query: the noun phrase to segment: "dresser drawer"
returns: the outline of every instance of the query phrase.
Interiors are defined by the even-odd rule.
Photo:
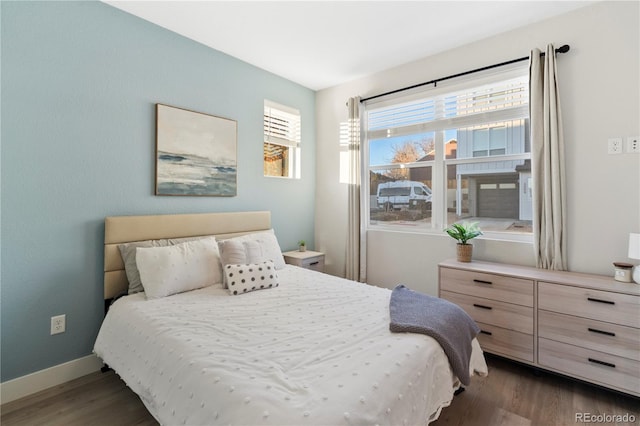
[[[640,396],[640,362],[563,343],[541,338],[538,346],[539,352],[538,361],[540,366],[549,368],[566,373],[575,377],[613,387]]]
[[[481,332],[477,337],[482,349],[487,352],[515,358],[529,362],[534,362],[533,336],[530,334],[521,333],[488,324],[477,322],[477,325],[481,328]]]
[[[475,321],[508,329],[528,334],[533,334],[533,308],[483,298],[445,291],[441,291],[441,297],[455,303],[468,313]]]
[[[324,255],[320,256],[318,256],[302,260],[300,264],[301,267],[321,272],[324,272]]]
[[[624,326],[578,317],[540,310],[538,318],[538,333],[540,337],[562,342],[635,360],[640,362],[640,329]]]
[[[529,280],[504,276],[485,273],[447,268],[440,268],[440,290],[465,294],[531,307],[533,307],[533,281]]]
[[[640,328],[640,297],[585,288],[554,284],[545,282],[538,282],[538,305],[539,309],[551,311],[623,325]]]

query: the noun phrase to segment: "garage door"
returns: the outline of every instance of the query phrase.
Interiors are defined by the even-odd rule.
[[[501,218],[510,218],[517,219],[519,216],[519,203],[518,194],[519,196],[517,177],[508,176],[504,177],[489,179],[477,179],[478,186],[477,190],[478,198],[478,216],[482,217]]]

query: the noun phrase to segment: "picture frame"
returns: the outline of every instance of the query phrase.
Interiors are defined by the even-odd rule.
[[[199,112],[157,103],[156,108],[156,157],[155,194],[165,196],[214,196],[231,197],[237,195],[237,121]]]

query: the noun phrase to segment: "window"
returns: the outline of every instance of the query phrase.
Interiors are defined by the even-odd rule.
[[[299,111],[288,107],[265,100],[264,105],[264,140],[263,144],[264,176],[292,178],[300,178],[300,131],[301,123]]]
[[[487,127],[476,129],[472,131],[470,143],[472,144],[473,150],[473,157],[477,157],[495,155],[502,155],[506,154],[506,126],[496,126],[494,127]]]
[[[528,107],[528,75],[526,67],[515,67],[506,71],[457,84],[439,87],[367,103],[362,123],[366,137],[364,147],[366,179],[369,193],[368,224],[369,228],[409,229],[417,231],[441,230],[454,222],[476,221],[484,232],[505,238],[507,233],[517,239],[531,234],[532,205],[531,194],[531,170]]]

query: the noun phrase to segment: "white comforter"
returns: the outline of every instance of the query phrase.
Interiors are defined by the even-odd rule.
[[[231,297],[220,285],[154,300],[146,300],[143,293],[124,297],[112,306],[100,330],[94,350],[140,397],[151,413],[164,425],[330,425],[365,424],[422,425],[437,418],[441,409],[451,402],[453,390],[459,385],[440,346],[430,337],[417,334],[394,334],[389,331],[389,290],[350,281],[292,266],[278,271],[280,287]],[[482,375],[488,371],[479,346],[475,340],[470,369]]]

